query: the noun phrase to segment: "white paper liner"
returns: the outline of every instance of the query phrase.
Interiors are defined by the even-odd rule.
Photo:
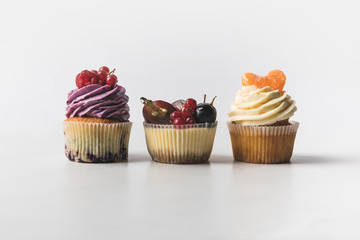
[[[144,122],[145,135],[148,151],[154,161],[165,163],[185,164],[202,163],[207,162],[211,154],[217,126],[217,122],[211,123],[192,124],[176,126],[174,125],[152,124],[146,123]]]
[[[63,126],[65,138],[65,153],[70,160],[78,162],[111,162],[127,160],[128,156],[128,145],[132,124],[131,122],[117,123],[97,123],[64,121]]]
[[[299,123],[292,120],[289,125],[279,126],[242,126],[241,124],[237,124],[233,122],[227,122],[231,138],[234,160],[253,163],[280,163],[289,162],[291,158],[295,139]]]

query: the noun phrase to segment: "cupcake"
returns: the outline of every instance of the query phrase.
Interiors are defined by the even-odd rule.
[[[283,90],[286,79],[285,74],[279,70],[274,70],[265,76],[259,76],[251,73],[247,73],[242,76],[242,83],[243,87],[238,91],[235,98],[235,102],[231,104],[231,112],[228,113],[230,120],[227,124],[230,131],[234,160],[252,163],[282,163],[289,162],[291,158],[295,139],[299,123],[294,121],[288,121],[293,116],[297,109],[295,101]]]
[[[102,162],[113,162],[127,160],[128,156],[128,146],[130,133],[132,124],[129,120],[129,114],[128,97],[125,93],[125,88],[117,84],[117,78],[114,74],[114,70],[110,72],[107,67],[101,67],[99,71],[93,70],[92,71],[84,70],[76,76],[76,84],[78,88],[69,92],[66,104],[66,115],[67,119],[63,122],[63,126],[65,138],[65,154],[69,160],[79,162],[97,163]]]
[[[148,152],[154,161],[163,163],[184,164],[206,163],[209,159],[212,151],[217,125],[216,117],[217,113],[213,104],[214,100],[210,103],[205,103],[206,96],[203,103],[197,104],[196,100],[190,98],[186,100],[180,100],[176,101],[171,104],[162,100],[152,101],[145,98],[141,98],[144,105],[143,110],[145,135]]]

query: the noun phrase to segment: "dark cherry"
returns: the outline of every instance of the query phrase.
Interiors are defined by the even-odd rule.
[[[217,112],[214,106],[213,107],[213,103],[216,97],[214,97],[214,98],[210,104],[209,103],[205,103],[206,95],[205,95],[204,99],[204,103],[202,103],[198,104],[194,112],[193,116],[196,120],[197,123],[204,123],[209,122],[207,123],[212,123],[216,121],[217,113]]]

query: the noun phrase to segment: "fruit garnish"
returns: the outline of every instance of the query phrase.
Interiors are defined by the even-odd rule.
[[[104,71],[105,73],[109,73],[110,71],[108,67],[104,66],[100,68],[99,71],[100,73],[100,71]]]
[[[184,118],[185,118],[189,117],[193,115],[194,109],[189,106],[184,105],[181,110],[181,113]]]
[[[140,98],[140,99],[144,105],[143,110],[143,116],[145,120],[147,123],[162,124],[171,124],[170,115],[174,112],[176,111],[175,107],[171,104],[167,102],[159,100],[155,101],[149,100],[143,97]]]
[[[98,72],[99,84],[104,85],[106,84],[107,74],[105,71],[100,71]]]
[[[88,71],[90,70],[85,70],[80,73],[76,76],[76,86],[79,88],[93,84],[97,84],[113,86],[117,83],[117,78],[114,74],[115,69],[110,72],[108,67],[104,66],[99,69],[99,71],[94,70]]]
[[[258,87],[258,88],[262,88],[268,86],[274,89],[275,90],[279,90],[281,93],[283,89],[286,81],[286,77],[284,73],[282,71],[278,70],[273,70],[268,73],[268,74],[264,76],[260,76],[252,73],[246,73],[241,77],[242,85],[245,86],[254,85]]]
[[[196,124],[196,119],[195,118],[191,116],[192,117],[187,117],[185,121],[187,125],[188,124]]]
[[[190,98],[186,100],[184,104],[184,106],[190,107],[190,108],[194,110],[197,106],[197,104],[196,100],[192,99],[194,98]]]
[[[176,125],[185,125],[186,123],[184,119],[182,118],[178,118],[174,119],[173,123]]]
[[[177,100],[171,104],[176,108],[176,109],[180,111],[183,106],[185,102],[185,100],[180,99],[178,100]]]
[[[196,104],[196,100],[192,99],[194,98],[190,98],[185,101],[183,100],[179,100],[175,101],[172,105],[179,111],[173,112],[170,116],[170,120],[176,125],[194,124],[197,122],[196,121],[192,116],[197,105]]]
[[[175,112],[171,113],[170,118],[171,121],[173,121],[177,118],[182,118],[182,114],[179,112],[177,111],[173,111]]]
[[[106,84],[112,86],[114,86],[117,82],[117,77],[114,75],[108,75],[106,80]]]
[[[195,119],[197,123],[204,123],[209,122],[207,123],[212,123],[216,121],[217,113],[217,112],[213,104],[216,97],[216,95],[213,99],[211,103],[206,103],[206,95],[204,95],[204,102],[198,104],[194,111],[193,116]]]

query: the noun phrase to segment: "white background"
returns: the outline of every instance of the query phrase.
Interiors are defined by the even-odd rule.
[[[120,84],[125,87],[130,98],[130,120],[134,122],[130,143],[130,165],[132,156],[148,159],[143,133],[140,97],[170,101],[191,97],[201,100],[205,92],[209,98],[218,95],[216,102],[219,124],[214,146],[213,161],[222,163],[222,159],[232,167],[230,139],[226,128],[227,114],[236,92],[241,86],[241,75],[246,72],[264,74],[273,69],[282,69],[288,78],[284,89],[297,101],[298,110],[292,119],[301,122],[294,150],[294,162],[318,161],[329,156],[352,157],[354,166],[344,160],[340,176],[318,172],[308,175],[312,168],[302,171],[298,169],[299,183],[306,178],[309,185],[298,185],[292,196],[301,198],[310,194],[306,190],[313,182],[307,179],[329,177],[319,188],[330,188],[333,177],[339,180],[338,189],[344,189],[342,184],[351,183],[344,194],[355,200],[359,195],[352,195],[359,182],[358,178],[344,180],[355,166],[359,155],[359,109],[358,105],[360,40],[359,27],[360,18],[358,1],[178,1],[35,1],[10,1],[3,3],[0,9],[1,38],[0,55],[1,74],[0,79],[0,153],[3,169],[8,175],[3,176],[8,185],[4,187],[8,196],[5,203],[10,203],[18,197],[12,194],[10,179],[20,187],[22,182],[33,178],[13,178],[16,171],[20,177],[30,169],[38,171],[39,181],[49,168],[66,175],[66,167],[71,167],[63,155],[63,136],[61,124],[65,117],[65,104],[67,93],[75,87],[75,75],[85,69],[96,69],[104,65],[115,68]],[[347,218],[336,213],[329,218],[327,211],[344,205],[349,207],[349,216],[358,217],[358,210],[345,199],[332,203],[321,213],[328,224],[307,233],[322,237],[360,236],[345,228],[336,232],[334,227],[345,221],[349,227],[356,218]],[[305,226],[294,229],[288,226],[286,234],[279,235],[280,231],[272,232],[275,239],[288,236],[296,237],[310,229]],[[248,225],[246,239],[259,232],[255,225]],[[317,196],[325,202],[331,196],[324,194]],[[13,165],[16,158],[16,164],[27,163],[20,169]],[[142,167],[139,174],[146,174],[149,169]],[[293,176],[285,175],[285,181],[294,180]],[[167,174],[163,169],[154,171],[159,174]],[[228,176],[217,168],[219,176]],[[262,170],[272,178],[271,170]],[[47,157],[54,165],[45,164]],[[318,188],[314,188],[311,194],[317,193]],[[227,236],[240,237],[241,233]],[[288,192],[295,186],[289,185]],[[221,228],[216,236],[221,236]],[[332,173],[336,174],[335,164]],[[7,214],[15,214],[9,210]]]

